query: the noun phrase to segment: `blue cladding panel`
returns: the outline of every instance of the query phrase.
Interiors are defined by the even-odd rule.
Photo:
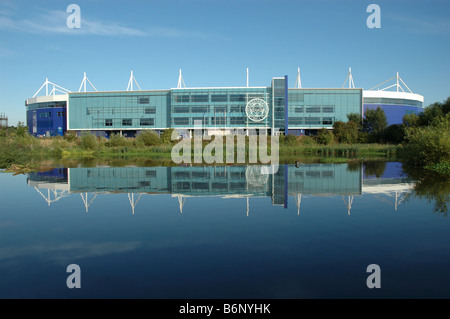
[[[27,125],[29,129],[29,133],[34,136],[45,136],[49,135],[52,136],[63,136],[66,129],[66,107],[51,107],[47,108],[42,108],[32,109],[27,111]]]
[[[413,113],[418,114],[422,112],[424,108],[415,106],[384,104],[364,104],[364,110],[371,109],[375,109],[380,106],[384,111],[387,117],[388,125],[397,124],[402,124],[402,120],[404,115],[409,113]]]

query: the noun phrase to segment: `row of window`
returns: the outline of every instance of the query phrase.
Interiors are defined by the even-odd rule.
[[[97,115],[102,114],[109,114],[134,113],[155,114],[156,114],[156,106],[150,106],[146,107],[100,107],[86,108],[86,115],[97,114]]]
[[[294,107],[294,112],[297,113],[305,113],[303,112],[310,113],[331,113],[335,112],[335,107],[333,106],[301,106],[299,107]]]
[[[211,112],[214,113],[222,113],[226,112],[235,113],[245,113],[245,105],[231,106],[225,106],[227,105],[213,107],[208,105],[193,105],[191,106],[175,106],[171,109],[173,113],[202,113],[202,114]],[[92,108],[86,108],[86,115],[101,114],[141,113],[146,114],[156,114],[156,106],[150,106],[148,107],[140,108],[118,107]],[[293,108],[295,113],[331,113],[335,112],[335,106],[300,106]],[[284,101],[280,100],[279,102],[282,106],[275,106],[275,112],[283,112],[284,114]],[[64,116],[64,112],[58,112],[58,116]]]
[[[39,117],[42,118],[51,118],[52,116],[52,112],[41,112],[43,113],[39,113]],[[65,116],[65,112],[61,111],[62,112],[57,112],[57,117],[63,117]]]
[[[182,117],[172,118],[172,125],[179,125],[188,126],[196,124],[196,121],[201,121],[201,125],[207,125],[222,126],[227,125],[227,118],[218,116],[219,117],[206,117],[192,118],[186,117]],[[247,125],[247,118],[243,117],[230,117],[230,122],[229,120],[230,125]]]
[[[127,126],[131,127],[134,125],[136,125],[138,120],[139,120],[139,126],[154,126],[154,119],[152,118],[148,118],[134,119],[134,121],[130,118],[126,118],[121,120],[105,119],[104,126],[106,127],[110,127],[114,126],[114,121],[116,126],[121,122],[121,126]]]
[[[199,102],[203,103],[204,102],[245,102],[247,98],[264,98],[265,94],[257,93],[251,93],[247,94],[211,94],[213,95],[204,94],[190,95],[186,94],[180,95],[182,94],[173,94],[173,103],[184,103],[195,102],[193,103]]]
[[[333,124],[335,120],[333,117],[290,117],[288,121],[288,124],[293,126],[306,125],[333,125]]]
[[[173,107],[173,113],[210,113],[208,112],[217,113],[223,113],[227,112],[236,113],[244,113],[245,111],[245,106],[230,106],[228,112],[228,107],[224,105],[225,106],[221,106],[211,107],[207,105],[203,106],[179,106]]]

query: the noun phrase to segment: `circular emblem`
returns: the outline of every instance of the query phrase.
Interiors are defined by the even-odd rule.
[[[245,175],[247,183],[252,186],[258,188],[262,187],[267,184],[269,176],[268,174],[263,174],[261,173],[262,169],[262,165],[248,165],[246,169]]]
[[[256,122],[260,122],[264,120],[268,116],[269,110],[269,108],[267,104],[264,100],[259,98],[255,98],[255,99],[250,100],[247,104],[245,109],[247,117],[252,121]]]

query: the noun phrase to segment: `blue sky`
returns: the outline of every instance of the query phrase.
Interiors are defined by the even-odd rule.
[[[269,86],[272,77],[288,75],[290,88],[294,86],[297,68],[301,67],[302,83],[304,88],[341,87],[351,66],[356,87],[369,89],[394,76],[397,71],[413,92],[424,95],[425,105],[446,99],[450,94],[450,17],[450,1],[442,0],[418,1],[414,0],[366,1],[360,0],[324,1],[280,0],[276,1],[260,0],[184,0],[146,1],[140,0],[118,1],[38,1],[0,0],[0,112],[8,114],[10,125],[26,119],[24,101],[35,93],[46,79],[73,91],[78,91],[84,71],[98,90],[126,90],[131,69],[142,89],[165,89],[176,87],[180,67],[187,87],[246,86],[246,67],[250,70],[250,86]],[[66,7],[73,2],[81,7],[81,29],[68,29]],[[373,2],[381,7],[381,29],[368,29],[366,7]]]

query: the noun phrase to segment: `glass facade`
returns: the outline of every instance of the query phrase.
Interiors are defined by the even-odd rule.
[[[167,128],[168,113],[167,109],[170,91],[165,91],[100,92],[88,93],[69,93],[69,113],[67,118],[69,130],[120,130],[163,129]]]
[[[287,75],[283,77],[274,77],[269,87],[195,88],[186,88],[165,90],[143,91],[85,92],[68,93],[67,109],[59,109],[59,104],[39,103],[35,105],[28,105],[28,111],[54,109],[57,113],[50,115],[54,118],[63,115],[64,123],[63,130],[103,132],[125,131],[131,134],[148,129],[159,131],[171,128],[183,130],[193,130],[196,124],[201,124],[203,128],[223,130],[227,133],[243,132],[247,129],[267,129],[273,134],[277,129],[281,132],[287,131],[291,134],[298,134],[301,130],[326,128],[331,129],[335,121],[346,121],[349,113],[362,114],[362,89],[288,89]],[[39,129],[51,123],[30,122],[33,116],[30,112],[29,126]]]
[[[348,119],[346,115],[352,113],[361,114],[362,108],[362,94],[361,89],[289,89],[288,98],[289,109],[288,113],[289,129],[312,129],[327,128],[331,129],[333,125],[336,121],[342,121],[346,122]]]
[[[68,188],[71,192],[118,193],[134,193],[167,194],[194,196],[227,196],[260,197],[271,197],[273,205],[288,206],[288,196],[305,195],[322,195],[326,194],[341,195],[357,195],[362,193],[362,169],[348,170],[348,164],[324,164],[303,165],[296,167],[292,165],[281,165],[277,173],[273,175],[267,175],[259,174],[262,167],[258,165],[238,166],[200,166],[160,167],[91,167],[60,169],[44,173],[29,173],[30,180],[34,182],[51,182],[68,184]]]

